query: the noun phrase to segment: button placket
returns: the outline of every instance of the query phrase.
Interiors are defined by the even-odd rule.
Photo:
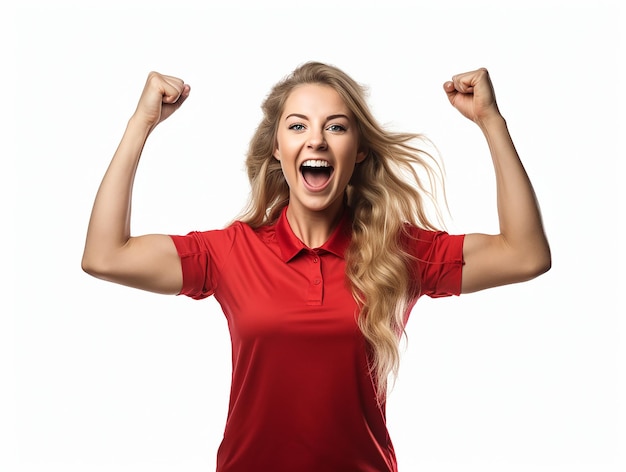
[[[321,258],[317,252],[318,251],[311,251],[310,254],[309,264],[310,268],[309,285],[307,293],[307,305],[321,305],[323,297],[323,280],[321,268]]]

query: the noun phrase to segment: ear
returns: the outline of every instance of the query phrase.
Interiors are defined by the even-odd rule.
[[[273,157],[278,161],[280,161],[280,152],[278,147],[278,143],[276,143],[275,146],[273,154]]]
[[[360,163],[364,161],[367,155],[367,151],[363,150],[362,150],[358,152],[356,156],[356,163]]]

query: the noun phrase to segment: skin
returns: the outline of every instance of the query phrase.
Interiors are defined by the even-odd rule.
[[[82,264],[83,269],[93,276],[124,285],[160,293],[176,294],[182,289],[182,279],[180,261],[171,238],[166,235],[130,236],[130,213],[133,181],[145,142],[154,128],[178,109],[189,96],[190,87],[180,79],[152,72],[148,78],[136,109],[129,121],[121,141],[106,172],[96,196],[89,224]],[[442,86],[451,104],[464,116],[477,124],[487,140],[495,172],[497,187],[497,203],[500,231],[497,235],[466,234],[463,250],[464,261],[462,291],[466,293],[501,285],[525,281],[537,276],[549,269],[551,262],[549,245],[545,236],[539,209],[532,186],[516,151],[504,119],[498,109],[492,84],[487,69],[479,69],[454,76]],[[287,218],[296,235],[311,248],[321,246],[332,232],[343,208],[343,194],[355,165],[363,160],[364,155],[359,148],[352,115],[333,90],[322,86],[307,85],[299,87],[289,96],[280,124],[274,157],[280,161],[290,189],[290,205]],[[299,168],[301,163],[310,157],[325,159],[333,165],[334,173],[328,186],[322,191],[313,191],[304,186]]]
[[[136,109],[129,121],[120,143],[104,176],[96,196],[90,219],[82,262],[82,269],[96,277],[116,283],[159,293],[177,294],[182,286],[182,273],[180,261],[171,238],[166,235],[148,235],[131,237],[130,216],[132,189],[136,171],[143,148],[149,135],[157,125],[166,119],[182,105],[189,95],[191,88],[180,79],[151,72],[148,78]]]
[[[497,207],[500,231],[498,235],[468,234],[465,239],[463,250],[465,264],[463,269],[462,292],[468,293],[496,286],[529,280],[549,270],[551,263],[550,249],[544,231],[539,208],[531,183],[518,155],[503,117],[498,108],[492,83],[487,70],[483,68],[477,70],[453,76],[452,80],[445,82],[444,89],[451,104],[464,116],[477,124],[487,140],[495,172],[497,192]]]
[[[342,213],[344,193],[356,165],[365,158],[365,153],[359,150],[357,127],[352,114],[336,91],[330,87],[317,85],[304,85],[295,89],[290,95],[285,104],[285,109],[280,120],[274,157],[281,162],[284,175],[290,189],[290,202],[287,212],[287,218],[294,233],[309,247],[319,247],[329,238]],[[300,168],[301,164],[310,159],[327,161],[333,168],[333,172],[327,185],[321,190],[309,188],[304,181]]]

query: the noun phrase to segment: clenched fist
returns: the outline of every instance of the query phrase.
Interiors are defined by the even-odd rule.
[[[499,112],[492,83],[490,79],[488,71],[484,67],[480,69],[455,75],[451,80],[444,83],[444,89],[451,104],[463,115],[478,124],[488,118],[499,115]]]
[[[172,76],[165,75],[155,72],[150,72],[135,112],[134,117],[137,120],[144,123],[151,130],[158,124],[166,119],[178,109],[187,98],[190,92],[190,86],[180,79]]]

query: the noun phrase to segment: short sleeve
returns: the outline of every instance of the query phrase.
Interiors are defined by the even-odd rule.
[[[179,295],[185,295],[194,299],[201,299],[212,296],[219,282],[220,271],[234,243],[237,231],[234,225],[226,229],[201,232],[194,231],[184,235],[170,235],[177,250],[180,259],[183,279],[183,285]]]
[[[463,249],[464,235],[451,235],[443,231],[430,231],[417,228],[410,228],[409,250],[416,258],[415,272],[419,278],[417,281],[418,295],[426,295],[433,298],[459,295],[461,291],[463,260]]]

